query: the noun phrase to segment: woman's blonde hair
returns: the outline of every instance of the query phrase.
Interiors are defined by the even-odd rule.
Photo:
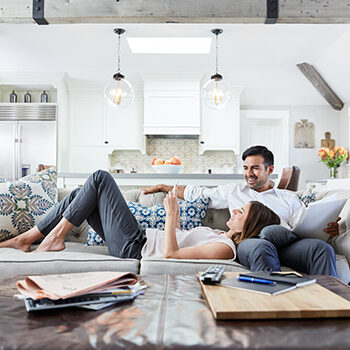
[[[232,237],[233,242],[237,245],[241,243],[244,239],[256,237],[264,227],[269,225],[280,224],[280,219],[278,215],[273,211],[269,208],[263,204],[257,201],[250,201],[249,203],[251,204],[242,232],[238,233],[235,233]]]

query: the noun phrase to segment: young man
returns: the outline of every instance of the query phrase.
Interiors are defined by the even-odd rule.
[[[281,220],[281,226],[271,226],[260,233],[264,239],[257,238],[247,239],[238,245],[237,252],[238,261],[253,271],[279,271],[281,264],[309,274],[320,274],[337,276],[334,250],[328,243],[315,239],[299,239],[290,231],[296,226],[305,208],[304,204],[300,201],[295,193],[289,191],[277,189],[269,178],[274,169],[274,158],[272,152],[263,146],[252,146],[245,151],[242,156],[244,163],[244,176],[246,183],[221,185],[215,188],[210,188],[195,186],[179,186],[178,197],[191,201],[201,197],[210,198],[209,207],[217,209],[229,208],[231,211],[253,200],[261,202],[278,214]],[[144,188],[145,194],[160,191],[170,192],[173,186],[161,185]],[[338,223],[329,223],[325,230],[332,238],[339,233]]]

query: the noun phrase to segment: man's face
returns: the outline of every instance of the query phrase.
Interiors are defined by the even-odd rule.
[[[243,164],[244,172],[244,176],[247,184],[249,188],[255,190],[259,192],[267,190],[270,187],[269,176],[273,171],[274,167],[273,165],[269,166],[266,168],[264,164],[264,158],[260,154],[255,156],[248,156],[244,161],[244,166]]]

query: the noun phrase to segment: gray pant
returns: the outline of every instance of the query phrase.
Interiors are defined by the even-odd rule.
[[[247,239],[238,245],[237,251],[238,261],[252,271],[281,271],[281,265],[287,266],[301,272],[317,275],[329,275],[337,277],[336,266],[336,258],[333,248],[326,242],[316,239],[298,239],[292,232],[281,226],[275,225],[265,227],[261,232],[261,238],[255,238]]]
[[[82,222],[86,219],[91,227],[103,238],[106,240],[110,255],[122,258],[141,258],[141,250],[146,241],[146,236],[144,231],[139,226],[136,220],[130,211],[113,177],[106,171],[99,170],[93,173],[87,180],[82,188],[75,189],[60,202],[53,210],[49,212],[37,226],[39,230],[43,235],[48,235],[63,217],[76,226],[80,226]]]

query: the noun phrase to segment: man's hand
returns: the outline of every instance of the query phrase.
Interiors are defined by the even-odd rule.
[[[158,184],[158,185],[141,188],[141,190],[145,193],[143,194],[148,194],[158,192],[171,192],[173,188],[173,186],[170,186],[162,184]],[[184,194],[186,186],[177,186],[177,197],[184,199]]]
[[[172,190],[172,186],[168,186],[163,184],[159,184],[157,185],[141,188],[141,190],[145,193],[143,194],[147,194],[159,192],[170,192]]]
[[[338,235],[339,233],[339,225],[338,223],[341,219],[339,216],[336,221],[337,222],[334,222],[328,223],[328,227],[324,229],[325,232],[330,235],[329,239],[331,239]]]

